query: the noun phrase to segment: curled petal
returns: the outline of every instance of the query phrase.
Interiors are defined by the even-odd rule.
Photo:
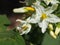
[[[16,22],[25,23],[26,21],[19,19],[17,19]]]
[[[26,34],[30,32],[31,28],[31,26],[28,22],[23,20],[18,19],[15,21],[20,22],[19,25],[17,25],[16,29],[19,31],[20,35]]]
[[[29,27],[28,28],[20,33],[20,35],[27,34],[29,33],[31,29],[31,25],[29,24],[25,25]]]

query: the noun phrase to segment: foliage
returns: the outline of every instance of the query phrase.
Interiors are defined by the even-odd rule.
[[[4,15],[0,15],[0,45],[25,45],[24,39],[21,37],[23,36],[21,36],[16,32],[12,30],[11,31],[7,31],[6,29],[7,27],[3,24],[10,24],[10,23],[7,18],[5,14]]]

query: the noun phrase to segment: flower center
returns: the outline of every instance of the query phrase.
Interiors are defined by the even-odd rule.
[[[29,27],[25,25],[25,26],[22,27],[22,31],[23,29],[24,31]]]
[[[44,13],[43,12],[41,17],[43,20],[47,18],[47,15]]]

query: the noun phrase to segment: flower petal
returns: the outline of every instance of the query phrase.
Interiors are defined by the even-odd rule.
[[[21,8],[17,8],[13,9],[13,12],[16,13],[23,13],[27,12],[27,10],[23,9],[27,7],[23,7]]]
[[[49,14],[53,12],[57,9],[58,5],[59,4],[55,4],[50,7],[46,8],[45,12],[46,10],[46,14],[47,12]]]
[[[30,17],[27,19],[29,23],[38,23],[40,19],[38,18],[40,17]]]
[[[54,4],[60,3],[58,0],[52,0],[51,3]]]
[[[29,24],[25,24],[29,27],[24,31],[23,30],[21,34],[20,32],[20,35],[26,34],[30,32],[31,28],[31,25]]]
[[[54,15],[55,14],[50,14],[50,16],[49,14],[50,18],[48,18],[45,20],[51,23],[55,23],[60,22],[60,18]]]
[[[16,29],[19,31],[20,35],[26,34],[30,32],[31,28],[31,26],[28,22],[23,20],[18,19],[15,21],[19,21],[20,23],[21,24],[17,25]]]
[[[42,33],[44,33],[45,32],[48,25],[48,21],[47,23],[44,19],[41,23],[38,23],[38,24],[41,29]]]
[[[18,22],[22,23],[26,23],[26,21],[19,19],[17,19],[16,22],[20,21]]]
[[[27,24],[28,28],[25,32],[25,34],[29,33],[31,29],[31,25],[29,24]]]

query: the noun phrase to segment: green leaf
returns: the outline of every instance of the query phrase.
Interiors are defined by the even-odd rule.
[[[52,37],[47,33],[46,33],[43,40],[42,45],[59,45],[60,44],[59,41],[60,40],[58,36],[57,39],[55,39]]]
[[[6,31],[6,26],[3,24],[10,24],[10,22],[5,14],[1,15],[0,16],[0,32],[5,31]]]
[[[6,15],[7,14],[2,14],[4,15],[0,15],[0,25],[5,24],[9,24],[10,23]]]
[[[17,33],[12,30],[10,31],[6,31],[6,26],[3,25],[5,24],[9,24],[10,23],[7,17],[5,16],[7,15],[0,15],[0,45],[25,45],[25,42],[22,36],[21,36]]]
[[[13,31],[7,32],[9,31],[5,32],[0,32],[0,45],[25,45],[25,43],[22,37],[23,36],[21,36],[15,32]]]

